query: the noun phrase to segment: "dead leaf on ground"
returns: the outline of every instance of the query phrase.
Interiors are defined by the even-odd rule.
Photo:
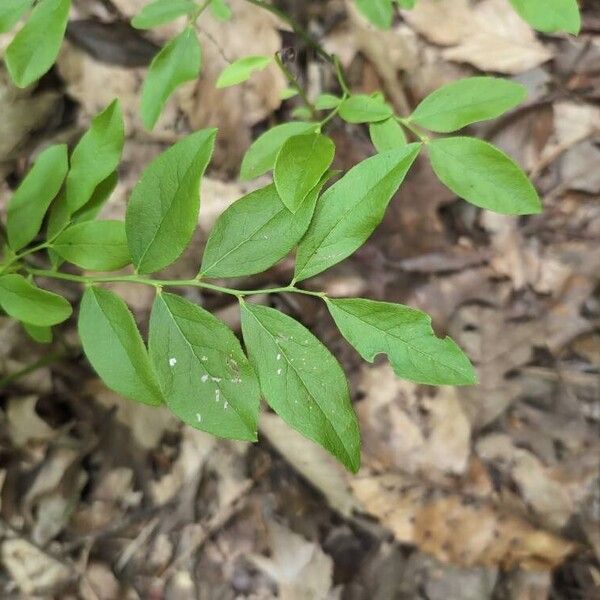
[[[450,47],[442,51],[442,57],[452,61],[469,63],[481,70],[513,74],[521,73],[552,59],[552,52],[538,41],[534,32],[510,7],[506,0],[484,0],[478,4],[467,0],[420,0],[415,9],[401,12],[408,23],[433,43]]]

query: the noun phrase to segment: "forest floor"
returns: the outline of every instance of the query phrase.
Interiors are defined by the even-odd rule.
[[[340,56],[355,91],[383,91],[401,114],[440,85],[471,74],[503,74],[528,86],[527,103],[500,120],[470,128],[472,133],[496,143],[523,165],[542,193],[544,212],[520,219],[482,211],[459,200],[435,180],[426,160],[419,160],[390,206],[384,222],[363,249],[313,283],[331,295],[372,297],[414,306],[431,313],[437,333],[452,335],[476,363],[481,385],[470,388],[420,386],[397,379],[385,361],[367,364],[340,338],[323,308],[313,297],[281,296],[276,305],[309,326],[340,359],[349,377],[364,442],[362,470],[352,477],[322,452],[265,411],[258,445],[221,441],[179,424],[167,411],[126,403],[103,386],[82,357],[73,322],[62,328],[50,348],[30,343],[18,325],[0,317],[0,597],[5,598],[224,600],[236,598],[303,600],[590,600],[600,597],[600,10],[597,0],[584,2],[584,27],[580,38],[536,35],[511,12],[506,0],[420,0],[417,10],[404,12],[390,32],[374,32],[344,0],[282,3],[331,51]],[[204,68],[202,79],[178,91],[152,134],[144,132],[137,113],[144,66],[179,23],[142,36],[124,24],[147,0],[80,0],[56,68],[34,89],[17,92],[0,70],[0,209],[44,143],[75,140],[95,113],[119,95],[128,124],[126,146],[119,184],[104,214],[122,217],[128,193],[149,160],[189,131],[211,125],[220,129],[216,156],[202,189],[201,234],[170,276],[194,276],[207,231],[229,203],[263,182],[236,183],[241,157],[252,140],[269,125],[288,120],[298,100],[280,101],[286,83],[276,70],[268,70],[240,87],[215,91],[214,84],[227,59],[293,48],[296,71],[312,95],[336,90],[334,74],[273,16],[242,0],[232,0],[233,22],[202,21]],[[337,168],[346,169],[373,153],[365,128],[334,121],[329,132],[338,146]],[[239,314],[228,298],[206,293],[190,296],[239,330]],[[288,284],[294,266],[290,258],[257,279],[234,281],[234,287]],[[152,298],[150,291],[118,286],[144,328]],[[75,301],[81,290],[61,285],[58,289]]]

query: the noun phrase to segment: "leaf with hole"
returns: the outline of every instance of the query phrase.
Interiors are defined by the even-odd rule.
[[[192,134],[177,143],[158,157],[145,169],[130,198],[126,216],[126,228],[129,247],[133,262],[139,273],[155,272],[169,265],[179,258],[191,240],[197,225],[200,206],[200,182],[212,155],[217,130],[207,129]]]
[[[95,287],[91,287],[86,290],[81,301],[78,323],[78,330],[84,351],[91,365],[109,388],[125,397],[142,403],[156,406],[164,403],[158,381],[136,323],[125,302],[117,295],[107,290]]]
[[[151,313],[149,346],[151,358],[159,378],[167,406],[178,417],[193,427],[223,438],[256,441],[260,394],[257,378],[236,337],[228,327],[207,311],[178,296],[162,293],[157,296]]]
[[[443,339],[437,337],[431,326],[431,319],[427,314],[403,305],[360,299],[327,299],[328,308],[342,334],[357,350],[366,361],[373,362],[377,354],[387,354],[395,373],[400,377],[420,384],[439,385],[470,385],[476,383],[476,374],[469,360],[453,340],[447,337]]]
[[[360,435],[357,420],[350,401],[347,381],[342,369],[337,361],[319,340],[302,325],[290,317],[274,309],[244,302],[241,307],[243,335],[250,359],[258,374],[262,392],[270,407],[288,424],[310,439],[321,445],[337,458],[351,471],[356,472],[360,465]]]

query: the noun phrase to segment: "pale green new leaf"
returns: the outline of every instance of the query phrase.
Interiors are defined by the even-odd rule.
[[[547,33],[551,33],[563,31],[577,35],[580,31],[581,27],[581,19],[579,7],[577,0],[509,0],[512,5],[518,14],[536,30]]]
[[[282,146],[277,156],[274,169],[274,182],[282,202],[292,213],[296,213],[309,193],[313,190],[332,163],[335,153],[335,145],[331,139],[318,133],[291,137]]]
[[[360,12],[374,25],[382,29],[389,29],[392,23],[393,15],[393,9],[392,0],[355,0],[356,5]]]
[[[196,11],[198,7],[195,3],[189,0],[157,0],[145,6],[140,13],[133,18],[131,22],[132,26],[138,29],[150,29],[164,24],[174,20],[179,17],[192,15]]]
[[[350,401],[346,378],[338,362],[316,337],[297,321],[275,309],[243,302],[241,307],[243,336],[250,359],[258,374],[263,395],[271,408],[290,426],[322,446],[341,461],[351,471],[356,472],[360,465],[360,435],[357,420]]]
[[[169,96],[183,83],[197,79],[201,68],[201,49],[195,32],[192,27],[187,27],[184,31],[165,45],[152,61],[142,90],[141,109],[141,117],[145,127],[149,130],[153,129]]]
[[[149,346],[151,359],[158,374],[166,404],[175,415],[193,427],[224,438],[256,441],[260,393],[257,378],[236,337],[228,327],[205,310],[178,296],[164,293],[157,296],[151,313]]]
[[[278,125],[268,130],[257,138],[252,144],[246,153],[241,166],[240,179],[245,180],[253,179],[264,174],[273,168],[279,151],[282,146],[287,140],[293,136],[305,134],[316,130],[317,124],[305,122],[290,122]]]
[[[232,15],[232,11],[228,4],[223,0],[212,0],[210,7],[212,13],[214,17],[222,21],[227,21],[231,19]]]
[[[369,124],[369,131],[371,140],[377,151],[382,153],[399,148],[407,144],[407,140],[403,129],[399,123],[393,117],[382,121]]]
[[[115,99],[106,109],[94,117],[89,128],[79,141],[72,153],[71,166],[66,183],[66,201],[71,215],[85,206],[92,197],[98,185],[113,173],[119,164],[123,150],[124,138],[124,123],[119,101]]]
[[[25,13],[33,4],[33,0],[3,0],[0,4],[0,33],[10,31],[13,27]]]
[[[41,0],[35,7],[25,25],[17,34],[6,50],[5,55],[5,61],[12,80],[20,88],[26,87],[39,79],[52,67],[58,54],[66,29],[71,4],[71,0]]]
[[[475,138],[465,137],[451,137],[432,140],[428,145],[428,151],[433,169],[439,179],[458,196],[479,207],[503,214],[525,215],[539,213],[542,207],[538,194],[526,175],[514,161],[502,151],[488,143]]]
[[[204,252],[201,273],[202,277],[230,277],[245,276],[263,272],[288,255],[305,233],[312,218],[319,193],[327,178],[325,176],[320,183],[311,191],[296,213],[291,213],[282,202],[273,184],[250,193],[234,203],[220,216],[212,230]]]
[[[328,308],[342,334],[356,349],[366,361],[372,362],[379,353],[387,354],[395,373],[400,377],[417,383],[435,385],[468,385],[476,383],[476,375],[470,361],[454,341],[447,337],[443,339],[437,337],[431,326],[431,319],[427,314],[403,305],[360,299],[326,299]]]
[[[16,252],[30,243],[39,232],[46,212],[52,201],[60,190],[68,169],[67,145],[55,145],[44,150],[37,158],[32,168],[23,180],[13,195],[8,205],[7,230],[9,245]]]
[[[129,247],[133,262],[139,273],[155,272],[171,264],[181,255],[189,243],[197,226],[200,204],[200,182],[212,155],[216,134],[216,129],[206,129],[193,133],[167,150],[153,161],[144,171],[140,180],[132,191],[126,215],[126,228]]]
[[[338,263],[352,254],[368,239],[383,217],[389,202],[398,189],[421,148],[421,144],[410,144],[401,148],[371,157],[358,164],[324,193],[316,208],[314,217],[306,234],[299,245],[296,261],[295,280],[299,281],[317,274]]]
[[[270,56],[247,56],[239,59],[230,64],[223,70],[216,83],[217,89],[233,86],[248,80],[255,71],[262,70],[268,66],[272,59]]]
[[[124,222],[113,220],[104,220],[100,221],[86,221],[72,225],[66,229],[56,238],[51,247],[58,255],[69,262],[87,270],[102,271],[112,271],[122,268],[131,262],[127,241]]]
[[[329,110],[337,108],[342,100],[340,97],[330,94],[320,94],[315,101],[314,105],[317,110]]]
[[[72,312],[71,307],[67,301],[59,295],[41,289],[17,273],[0,276],[0,305],[7,314],[17,320],[37,326],[43,327],[55,325],[68,319]]]
[[[341,102],[340,107],[339,114],[341,118],[350,123],[368,123],[386,120],[393,115],[393,109],[380,98],[367,95],[354,95]]]
[[[91,365],[109,388],[127,398],[150,405],[161,405],[163,401],[157,377],[150,362],[149,356],[134,319],[126,304],[121,298],[110,291],[95,287],[91,287],[86,290],[81,301],[78,323],[78,330],[84,351]]]
[[[491,77],[470,77],[446,85],[438,89],[425,98],[417,107],[408,120],[432,131],[445,133],[458,130],[470,124],[495,118],[521,103],[527,95],[527,90],[523,85],[503,79]]]

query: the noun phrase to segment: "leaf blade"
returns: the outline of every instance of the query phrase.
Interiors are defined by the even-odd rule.
[[[468,359],[456,344],[449,338],[441,339],[436,336],[431,326],[431,319],[427,314],[403,305],[359,299],[326,299],[327,307],[342,334],[366,361],[372,362],[379,353],[387,354],[395,373],[400,377],[420,384],[439,385],[470,385],[476,383],[476,376],[472,366]]]
[[[257,55],[255,56],[247,56],[239,59],[228,65],[221,73],[216,83],[217,90],[239,84],[249,79],[253,73],[264,69],[270,64],[272,60],[270,56]]]
[[[153,129],[169,97],[182,84],[197,79],[200,73],[202,60],[201,49],[195,31],[188,26],[185,30],[165,45],[152,61],[142,89],[141,110],[141,116],[144,126],[149,130]]]
[[[5,0],[0,6],[0,33],[4,33],[11,30],[13,27],[25,13],[33,4],[33,0]]]
[[[291,137],[282,146],[277,156],[274,169],[274,183],[281,199],[290,212],[296,213],[309,193],[314,189],[333,161],[335,150],[335,145],[331,139],[318,133]]]
[[[353,95],[343,101],[339,106],[339,113],[340,117],[349,123],[356,124],[383,121],[393,116],[393,110],[383,101],[380,98],[367,95]]]
[[[192,134],[177,143],[154,160],[145,170],[131,194],[126,215],[126,234],[133,263],[140,274],[158,271],[178,259],[189,243],[197,226],[200,203],[200,181],[207,167],[213,152],[216,130],[206,129]]]
[[[409,120],[431,131],[445,133],[452,132],[473,123],[493,119],[503,114],[523,101],[527,94],[526,88],[520,84],[494,77],[470,77],[446,85],[436,90],[424,99],[413,112]]]
[[[378,154],[360,163],[326,191],[317,206],[311,225],[299,245],[296,262],[295,281],[306,279],[323,271],[346,258],[358,249],[371,234],[380,222],[391,199],[401,184],[420,150],[421,144],[411,144],[383,154]]]
[[[64,144],[49,147],[38,156],[32,168],[23,180],[13,195],[9,203],[7,213],[7,230],[9,245],[13,250],[18,251],[30,243],[39,232],[45,215],[52,201],[59,192],[68,171],[68,163],[67,148]]]
[[[54,241],[51,247],[59,256],[83,269],[97,271],[112,271],[120,269],[131,263],[124,222],[113,220],[104,220],[100,221],[85,221],[72,225],[64,230]]]
[[[72,313],[72,309],[67,300],[58,295],[39,288],[19,274],[8,274],[0,277],[0,305],[8,315],[18,320],[35,326],[44,327],[56,325],[68,319]]]
[[[131,25],[137,29],[151,29],[170,22],[182,16],[192,15],[197,8],[195,3],[189,0],[155,0],[143,8],[131,21]]]
[[[71,0],[41,0],[33,10],[27,22],[14,38],[6,50],[5,61],[13,82],[20,88],[25,88],[43,76],[53,65],[59,52],[66,29],[71,4]]]
[[[245,180],[253,179],[264,174],[273,168],[279,151],[282,145],[291,137],[297,135],[301,135],[315,130],[317,126],[315,123],[301,122],[291,122],[278,125],[268,130],[256,139],[252,144],[244,156],[240,173],[240,179]]]
[[[399,148],[407,144],[407,140],[402,127],[393,117],[386,120],[372,123],[369,124],[369,133],[372,142],[378,152],[382,153]]]
[[[372,24],[381,29],[389,29],[391,26],[393,18],[393,6],[391,0],[355,0],[355,4],[359,10]]]
[[[123,300],[115,294],[102,288],[89,287],[82,297],[78,322],[78,330],[84,351],[91,365],[109,388],[125,397],[148,405],[157,406],[164,403],[157,378],[150,362],[148,354],[132,314]]]
[[[71,168],[66,180],[66,202],[72,214],[84,207],[92,197],[98,185],[115,171],[120,161],[124,143],[124,123],[119,100],[115,99],[112,103],[92,119],[90,127],[82,137],[73,151],[71,159]]]
[[[535,189],[525,174],[511,158],[497,148],[479,139],[466,137],[451,137],[432,140],[428,145],[428,151],[433,169],[437,176],[446,186],[460,197],[481,208],[504,214],[527,215],[541,212],[541,202]]]
[[[360,465],[360,436],[357,419],[351,405],[346,378],[339,364],[327,349],[301,324],[280,312],[270,308],[243,302],[241,306],[243,335],[250,359],[258,374],[263,394],[271,407],[288,424],[310,439],[321,445],[343,463],[350,471],[356,472]]]
[[[581,27],[581,17],[579,7],[577,0],[509,0],[516,12],[528,23],[536,30],[546,33],[553,33],[561,31],[565,31],[575,35],[579,34]]]
[[[207,311],[177,296],[163,293],[157,296],[152,311],[150,325],[150,354],[159,378],[167,406],[178,417],[193,427],[221,437],[256,442],[259,405],[259,388],[254,372],[233,332]]]

